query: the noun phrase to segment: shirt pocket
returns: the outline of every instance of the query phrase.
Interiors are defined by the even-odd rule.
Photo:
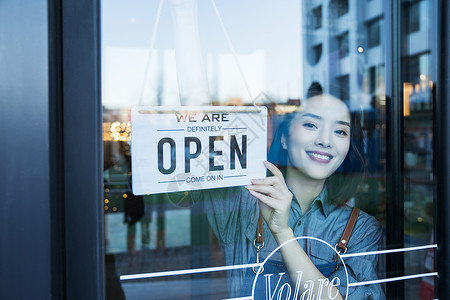
[[[252,244],[255,239],[256,239],[257,231],[257,224],[251,223],[250,223],[245,230],[244,234],[248,241],[250,241]]]
[[[333,263],[335,262],[336,252],[327,245],[323,243],[315,243],[312,245],[310,245],[309,254],[309,256],[311,260],[316,266],[319,265]]]

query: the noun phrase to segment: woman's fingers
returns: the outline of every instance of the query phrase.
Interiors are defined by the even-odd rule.
[[[250,191],[254,191],[270,196],[275,199],[290,201],[292,197],[292,195],[289,190],[281,190],[271,185],[251,185],[247,186],[244,187]]]
[[[267,169],[272,172],[273,175],[278,178],[282,179],[283,183],[284,182],[284,178],[282,172],[273,164],[268,161],[264,161],[264,164]]]
[[[284,182],[284,179],[283,182],[280,178],[273,176],[268,177],[259,179],[252,179],[251,181],[253,185],[268,185],[277,186],[281,188],[285,188],[286,186]]]
[[[274,165],[267,161],[263,161],[268,170],[269,170],[276,176],[265,177],[267,178],[255,179],[251,180],[252,185],[246,186],[247,190],[252,190],[265,195],[268,195],[274,198],[281,199],[285,199],[292,200],[292,194],[287,187],[285,183],[284,178],[280,170]]]
[[[275,188],[271,185],[251,185],[247,186],[244,186],[250,191],[255,191],[266,195],[270,195],[271,197],[278,198],[276,197],[280,195],[280,192]]]
[[[279,169],[274,165],[268,161],[264,161],[264,164],[269,171],[271,171],[274,176],[266,177],[267,178],[254,179],[252,180],[252,184],[257,185],[272,185],[287,189],[283,175]]]
[[[274,176],[258,179],[251,180],[252,185],[246,186],[250,193],[260,201],[261,213],[272,232],[277,232],[288,226],[288,222],[290,207],[293,196],[291,192],[287,187],[282,173],[276,166],[267,161],[263,161],[265,166]]]
[[[268,178],[254,179],[251,181],[252,185],[245,186],[254,197],[255,197],[271,208],[283,211],[290,206],[292,198],[292,194],[285,184],[284,178],[280,170],[272,164],[266,161],[264,162],[266,166],[275,176],[267,177]]]
[[[257,185],[249,185],[244,187],[253,195],[264,202],[268,205],[274,208],[276,207],[281,208],[285,206],[290,206],[292,198],[292,193],[287,189],[281,189],[275,186],[271,185],[255,184]],[[259,196],[263,194],[264,198]],[[271,201],[267,200],[271,197]]]
[[[255,197],[267,205],[267,206],[273,208],[271,209],[275,209],[279,208],[280,204],[280,201],[271,197],[258,192],[253,190],[249,190],[250,193]]]

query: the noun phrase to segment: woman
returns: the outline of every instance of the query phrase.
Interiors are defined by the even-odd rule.
[[[336,174],[332,176],[343,164],[358,165],[363,168],[364,164],[352,138],[357,132],[357,127],[352,122],[350,113],[345,103],[331,95],[320,95],[309,99],[301,112],[292,115],[285,125],[280,125],[280,132],[272,145],[273,150],[285,158],[273,160],[281,169],[269,162],[264,162],[265,166],[274,175],[266,178],[252,180],[252,184],[245,187],[248,193],[241,188],[214,190],[206,190],[202,192],[208,218],[213,230],[220,241],[227,265],[236,265],[250,263],[256,252],[253,242],[260,213],[264,220],[265,245],[261,252],[262,260],[266,257],[278,246],[296,237],[303,236],[316,237],[332,245],[337,243],[343,232],[352,209],[344,204],[354,191],[357,186],[352,178],[350,184],[346,177]],[[302,270],[301,289],[307,280],[317,282],[326,277],[315,266],[333,262],[335,255],[334,251],[325,246],[304,239],[297,242],[287,243],[272,259],[283,261],[293,281],[296,282],[297,270]],[[347,247],[350,254],[377,250],[381,234],[381,227],[373,217],[361,212],[358,218]],[[349,275],[349,282],[361,282],[376,279],[377,256],[372,255],[349,258],[345,260]],[[378,285],[349,287],[349,299],[384,299],[383,292]],[[230,292],[233,297],[242,296],[240,291],[245,280],[245,270],[233,270],[228,279]],[[346,294],[346,285],[331,288],[334,299],[344,299]],[[345,278],[345,269],[341,266],[329,276]],[[193,197],[200,194],[194,193]]]

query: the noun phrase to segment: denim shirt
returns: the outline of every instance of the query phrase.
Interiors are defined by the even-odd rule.
[[[219,240],[225,260],[227,265],[237,265],[249,263],[251,258],[256,256],[256,249],[253,245],[257,229],[259,214],[258,200],[242,187],[204,190],[191,193],[192,201],[203,201],[208,220],[213,231]],[[313,202],[310,210],[303,214],[295,195],[292,201],[289,219],[289,225],[292,229],[295,237],[307,236],[319,238],[333,246],[338,243],[351,213],[351,208],[347,206],[338,206],[328,201],[326,189],[325,188]],[[378,250],[382,232],[382,228],[375,218],[361,211],[347,246],[347,253],[358,253]],[[344,259],[348,272],[350,283],[377,280],[377,268],[378,260],[377,255],[368,255],[348,258]],[[317,241],[309,239],[300,239],[299,243],[315,265],[325,264],[333,262],[335,252],[327,246]],[[379,284],[349,287],[348,299],[386,299]],[[246,269],[236,269],[228,272],[228,288],[231,297],[238,297],[247,271]],[[266,223],[264,222],[264,239],[265,245],[261,251],[261,262],[278,246]],[[342,265],[330,277],[346,278],[345,271]],[[346,295],[346,285],[344,281],[339,287],[341,295]],[[282,261],[281,255],[278,251],[271,259]]]

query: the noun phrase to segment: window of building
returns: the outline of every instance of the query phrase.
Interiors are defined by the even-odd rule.
[[[376,67],[374,66],[369,68],[369,93],[372,94],[375,92],[376,86]]]
[[[321,85],[317,82],[313,82],[308,89],[307,94],[307,98],[310,98],[315,96],[320,95],[323,93],[323,89]]]
[[[316,64],[319,62],[322,52],[322,44],[319,44],[313,47],[313,63]]]
[[[321,5],[312,10],[313,22],[314,29],[318,29],[322,27],[322,7]]]
[[[311,46],[309,46],[309,51],[307,51],[305,56],[309,64],[312,66],[316,65],[320,60],[321,58],[323,48],[322,43]]]
[[[402,9],[406,10],[405,21],[406,21],[405,28],[407,34],[413,33],[416,32],[420,30],[420,1],[418,1],[403,7],[405,8]]]
[[[348,101],[350,98],[350,92],[349,75],[347,74],[348,75],[344,75],[337,78],[339,86],[339,95],[338,93],[339,98],[345,101]]]
[[[421,1],[417,1],[410,3],[409,2],[402,5],[402,12],[404,15],[403,24],[405,34],[411,34],[422,30],[426,30],[430,27],[429,23],[430,21],[429,17],[430,11],[430,2],[423,0]]]
[[[381,39],[380,30],[381,18],[377,18],[377,19],[371,21],[367,23],[368,39],[368,47],[371,48],[380,45]]]
[[[384,84],[383,80],[385,76],[384,71],[385,73],[385,69],[384,64],[379,65],[367,67],[365,71],[365,85],[362,89],[367,93],[371,95],[377,94],[383,91],[384,89]]]
[[[349,55],[349,35],[348,31],[343,34],[337,37],[338,43],[339,58],[343,58]]]
[[[330,16],[333,17],[340,17],[348,13],[349,9],[349,5],[348,0],[331,0],[329,6],[330,12]]]

